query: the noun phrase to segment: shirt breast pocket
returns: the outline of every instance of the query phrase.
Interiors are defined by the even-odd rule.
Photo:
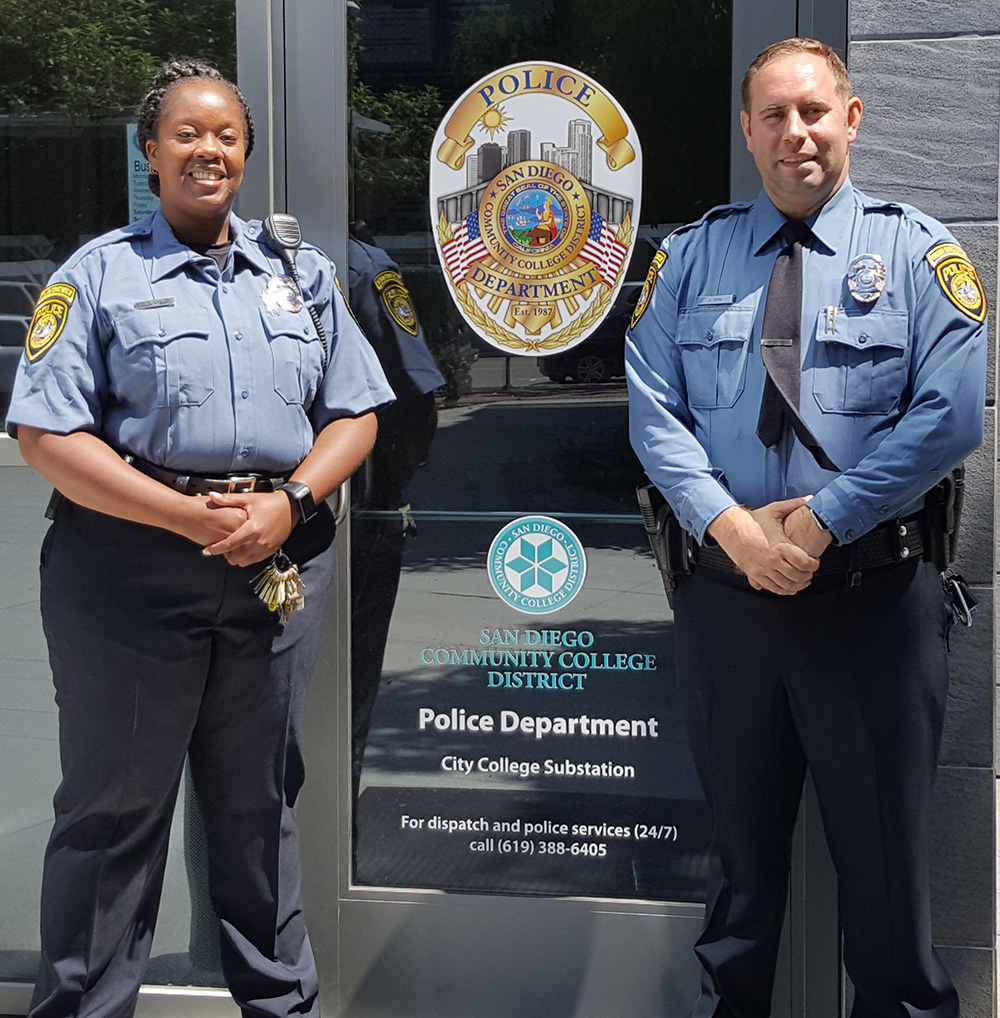
[[[745,383],[747,357],[755,308],[747,305],[732,305],[724,307],[706,305],[681,311],[678,317],[677,341],[686,383],[688,405],[693,408],[712,409],[732,407],[742,393]]]
[[[270,311],[262,308],[260,312],[265,333],[268,339],[272,360],[275,392],[288,404],[300,404],[308,407],[314,398],[322,376],[322,352],[319,338],[308,324],[311,320],[304,308],[301,312]]]
[[[127,312],[114,319],[113,327],[118,342],[108,351],[111,381],[119,397],[134,404],[162,407],[201,406],[215,391],[215,371],[207,312],[201,307],[171,314],[174,309],[146,309]]]
[[[814,346],[815,363],[812,368],[812,386],[814,397],[822,411],[847,414],[888,414],[897,403],[907,381],[908,312],[890,309],[851,314],[840,308],[834,331],[828,331],[826,310],[820,311],[817,322],[817,342]]]

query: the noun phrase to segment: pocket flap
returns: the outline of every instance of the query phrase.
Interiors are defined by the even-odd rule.
[[[307,342],[318,339],[314,329],[310,329],[311,319],[304,307],[300,312],[291,312],[283,310],[271,311],[261,307],[260,314],[265,332],[270,340],[280,337],[290,337],[300,341]]]
[[[851,309],[838,308],[836,318],[835,332],[828,327],[832,323],[826,309],[821,310],[817,317],[817,338],[824,342],[841,344],[862,350],[874,347],[887,347],[901,350],[906,348],[908,339],[908,311],[890,309],[851,313]]]
[[[724,307],[707,305],[682,310],[678,319],[677,344],[684,346],[696,346],[711,347],[723,342],[748,343],[753,325],[754,307],[749,305],[733,305]]]
[[[167,344],[177,339],[184,338],[207,340],[210,334],[207,313],[204,308],[186,308],[182,310],[173,308],[167,308],[134,310],[119,315],[113,323],[115,333],[123,348],[130,349],[141,343]]]

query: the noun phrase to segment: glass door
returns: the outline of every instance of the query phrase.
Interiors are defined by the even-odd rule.
[[[672,673],[672,623],[634,500],[641,470],[628,444],[622,338],[652,257],[666,233],[729,198],[731,4],[626,0],[613,9],[594,0],[447,0],[361,0],[349,15],[350,63],[351,301],[381,353],[400,399],[385,417],[376,453],[355,483],[352,523],[353,886],[697,903],[706,869],[707,817],[678,713]],[[428,162],[435,130],[451,104],[485,74],[506,65],[535,60],[566,64],[606,87],[628,112],[641,140],[645,170],[636,250],[605,323],[579,345],[544,356],[512,355],[481,339],[460,316],[438,263],[428,202]],[[473,189],[527,157],[586,171],[561,138],[531,140],[510,106],[472,133]],[[501,553],[510,582],[536,596],[535,609],[573,567],[586,570],[578,597],[555,611],[520,612],[491,587],[490,570]],[[397,274],[420,330],[400,328],[378,286],[378,271]],[[530,534],[521,520],[553,520]]]

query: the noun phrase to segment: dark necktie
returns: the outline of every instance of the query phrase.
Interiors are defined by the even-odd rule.
[[[780,442],[786,420],[799,440],[810,451],[819,465],[825,469],[839,472],[799,415],[799,405],[801,370],[800,361],[800,332],[802,296],[802,243],[812,235],[806,223],[789,221],[781,228],[781,237],[785,246],[779,254],[773,268],[767,293],[761,337],[761,353],[767,372],[756,432],[763,444],[768,448]]]

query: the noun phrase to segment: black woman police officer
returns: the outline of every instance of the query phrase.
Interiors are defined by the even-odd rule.
[[[909,206],[871,199],[854,188],[848,175],[850,145],[856,138],[863,108],[836,53],[812,39],[778,42],[756,58],[744,79],[742,125],[764,185],[755,201],[720,207],[672,235],[657,254],[627,340],[632,442],[649,475],[698,544],[693,572],[680,578],[674,595],[678,673],[689,736],[715,825],[705,927],[696,948],[704,970],[697,1018],[767,1018],[786,894],[792,832],[807,764],[813,776],[838,881],[846,967],[856,990],[851,1018],[957,1018],[960,1009],[953,985],[930,943],[926,827],[947,691],[946,639],[950,616],[936,568],[922,556],[930,535],[924,495],[982,440],[985,372],[985,299],[974,268],[945,227]]]
[[[160,212],[83,246],[51,279],[36,308],[10,409],[24,456],[65,496],[42,546],[41,604],[59,708],[63,778],[55,798],[56,821],[46,853],[42,897],[42,962],[30,1013],[39,1018],[73,1015],[127,1016],[133,1012],[156,921],[171,814],[186,755],[206,823],[211,899],[220,923],[223,971],[244,1015],[318,1015],[317,975],[302,916],[294,803],[303,779],[301,732],[306,692],[320,649],[334,569],[333,520],[323,500],[365,459],[376,434],[375,409],[393,399],[380,367],[338,293],[330,260],[307,245],[298,254],[302,294],[260,240],[261,223],[240,221],[231,211],[254,136],[249,111],[237,88],[208,65],[183,59],[163,66],[139,109],[139,132],[161,199]],[[284,621],[257,597],[250,582],[280,548],[298,565],[305,588],[305,605]],[[329,337],[328,358],[304,304],[314,305]]]

